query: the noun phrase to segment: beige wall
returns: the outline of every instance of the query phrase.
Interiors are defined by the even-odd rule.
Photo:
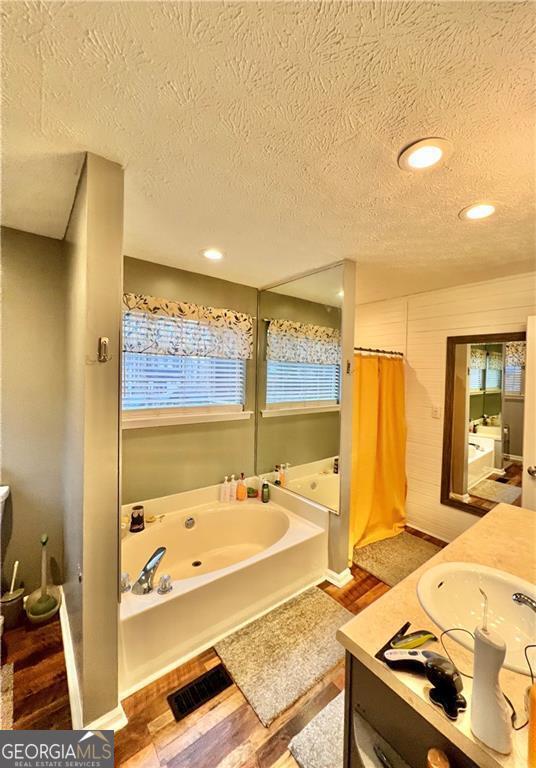
[[[509,455],[520,457],[523,455],[523,441],[524,413],[525,401],[524,397],[519,398],[509,397],[503,395],[501,420],[503,425],[508,425],[510,432]],[[503,445],[503,453],[506,448]]]
[[[117,674],[118,670],[118,606],[119,420],[120,303],[122,280],[123,171],[120,166],[88,153],[66,237],[66,257],[68,273],[67,346],[67,425],[65,441],[65,498],[66,604],[73,637],[82,702],[82,723],[87,724],[116,707],[118,698]],[[111,359],[103,364],[96,361],[99,336],[109,337]]]
[[[294,465],[320,460],[339,453],[339,438],[340,416],[338,412],[264,418],[258,413],[257,460],[257,473],[271,472],[276,464],[289,462]],[[260,295],[259,309],[260,329],[258,370],[259,382],[259,409],[264,409],[266,398],[266,324],[263,319],[283,319],[337,328],[341,326],[341,309],[264,290]]]
[[[226,474],[243,472],[248,476],[254,473],[255,419],[246,420],[124,430],[122,442],[123,451],[122,468],[123,503],[166,495],[220,482]],[[124,292],[142,293],[165,298],[234,309],[256,316],[257,289],[193,273],[127,257],[124,262]],[[247,362],[247,374],[246,410],[254,410],[255,396],[255,359]]]
[[[527,317],[536,313],[536,273],[529,273],[413,295],[406,297],[360,305],[356,309],[356,337],[358,345],[403,351],[406,355],[407,420],[408,424],[407,459],[408,492],[407,503],[408,524],[450,541],[479,518],[439,503],[440,494],[446,347],[447,336],[521,331],[526,329]],[[432,418],[432,409],[435,405],[441,408],[441,419]]]
[[[1,474],[2,483],[11,485],[11,495],[3,518],[1,536],[2,574],[5,585],[15,559],[21,560],[19,574],[28,592],[36,588],[40,582],[39,536],[43,531],[49,534],[50,571],[55,583],[61,583],[63,569],[62,514],[62,458],[65,354],[64,336],[65,279],[62,246],[60,241],[3,228],[1,234],[2,260],[2,386],[1,440],[3,447]]]
[[[74,651],[80,688],[83,688],[83,631],[82,584],[79,578],[83,572],[84,440],[85,342],[85,315],[87,299],[87,170],[84,166],[64,241],[67,288],[65,360],[66,364],[65,430],[64,453],[64,510],[63,519],[65,546],[65,571],[63,588]]]

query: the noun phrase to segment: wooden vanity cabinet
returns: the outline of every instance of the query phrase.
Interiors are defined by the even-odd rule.
[[[450,768],[480,768],[464,754],[381,680],[355,658],[351,653],[346,652],[345,722],[344,739],[344,768],[364,768],[356,747],[353,729],[353,712],[357,711],[393,748],[413,768],[426,768],[428,763],[427,757],[430,749],[434,748],[442,750],[449,760]]]

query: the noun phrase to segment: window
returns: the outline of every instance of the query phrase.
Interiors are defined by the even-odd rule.
[[[509,395],[522,396],[524,393],[524,368],[519,365],[505,365],[505,372],[504,391],[505,395]]]
[[[283,320],[270,320],[267,331],[267,357],[266,406],[268,410],[277,410],[294,409],[298,407],[309,408],[320,408],[338,405],[340,398],[340,335],[338,329]]]
[[[244,360],[230,360],[206,357],[196,357],[132,353],[126,352],[124,356],[123,389],[123,410],[175,408],[187,408],[209,406],[243,406],[245,402],[246,365]]]
[[[164,421],[172,417],[175,421],[186,418],[193,421],[192,414],[215,418],[219,415],[244,413],[246,397],[246,360],[252,356],[252,317],[237,312],[169,301],[135,294],[125,294],[123,320],[123,357],[122,406],[126,425],[143,426],[143,420]]]
[[[494,368],[487,368],[486,373],[486,381],[485,386],[486,390],[497,389],[501,389],[502,372],[500,369]]]
[[[340,366],[288,362],[268,361],[267,370],[267,386],[266,401],[267,405],[284,404],[338,404],[340,396]]]
[[[470,368],[469,374],[470,388],[471,391],[482,391],[484,388],[484,369],[480,368]]]
[[[523,340],[519,342],[508,342],[505,346],[504,388],[505,395],[520,397],[524,395],[525,385],[526,344]]]

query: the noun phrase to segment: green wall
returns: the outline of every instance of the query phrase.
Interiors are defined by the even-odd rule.
[[[11,486],[11,494],[4,511],[1,534],[1,559],[4,587],[10,577],[13,561],[20,559],[19,577],[29,592],[40,584],[40,534],[46,532],[49,536],[50,573],[55,583],[61,583],[63,575],[63,497],[62,484],[65,390],[65,306],[66,300],[65,259],[61,241],[2,227],[1,234],[2,262],[2,351],[1,408],[2,482]]]
[[[123,503],[167,495],[220,482],[226,474],[244,472],[246,476],[254,474],[255,421],[253,415],[249,420],[195,424],[124,430],[122,442],[122,469]],[[126,257],[124,264],[124,292],[142,293],[164,298],[233,309],[257,316],[257,289],[198,274]],[[246,410],[255,411],[256,370],[254,358],[247,363]]]
[[[264,418],[259,410],[265,408],[266,394],[266,324],[263,319],[284,319],[336,328],[340,328],[341,320],[341,309],[276,293],[272,291],[264,291],[260,293],[259,310],[259,350],[258,371],[259,381],[258,404],[259,402],[257,445],[257,473],[271,472],[275,465],[284,462],[289,462],[294,465],[315,461],[339,454],[340,412],[333,412]]]

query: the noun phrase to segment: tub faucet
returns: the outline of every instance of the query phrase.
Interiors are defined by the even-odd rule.
[[[137,580],[133,585],[131,591],[133,594],[142,595],[150,593],[153,589],[153,583],[156,572],[160,563],[166,552],[166,547],[158,547],[142,569]]]
[[[525,605],[532,609],[532,610],[536,612],[536,600],[521,592],[517,592],[512,595],[513,601],[520,605]]]

